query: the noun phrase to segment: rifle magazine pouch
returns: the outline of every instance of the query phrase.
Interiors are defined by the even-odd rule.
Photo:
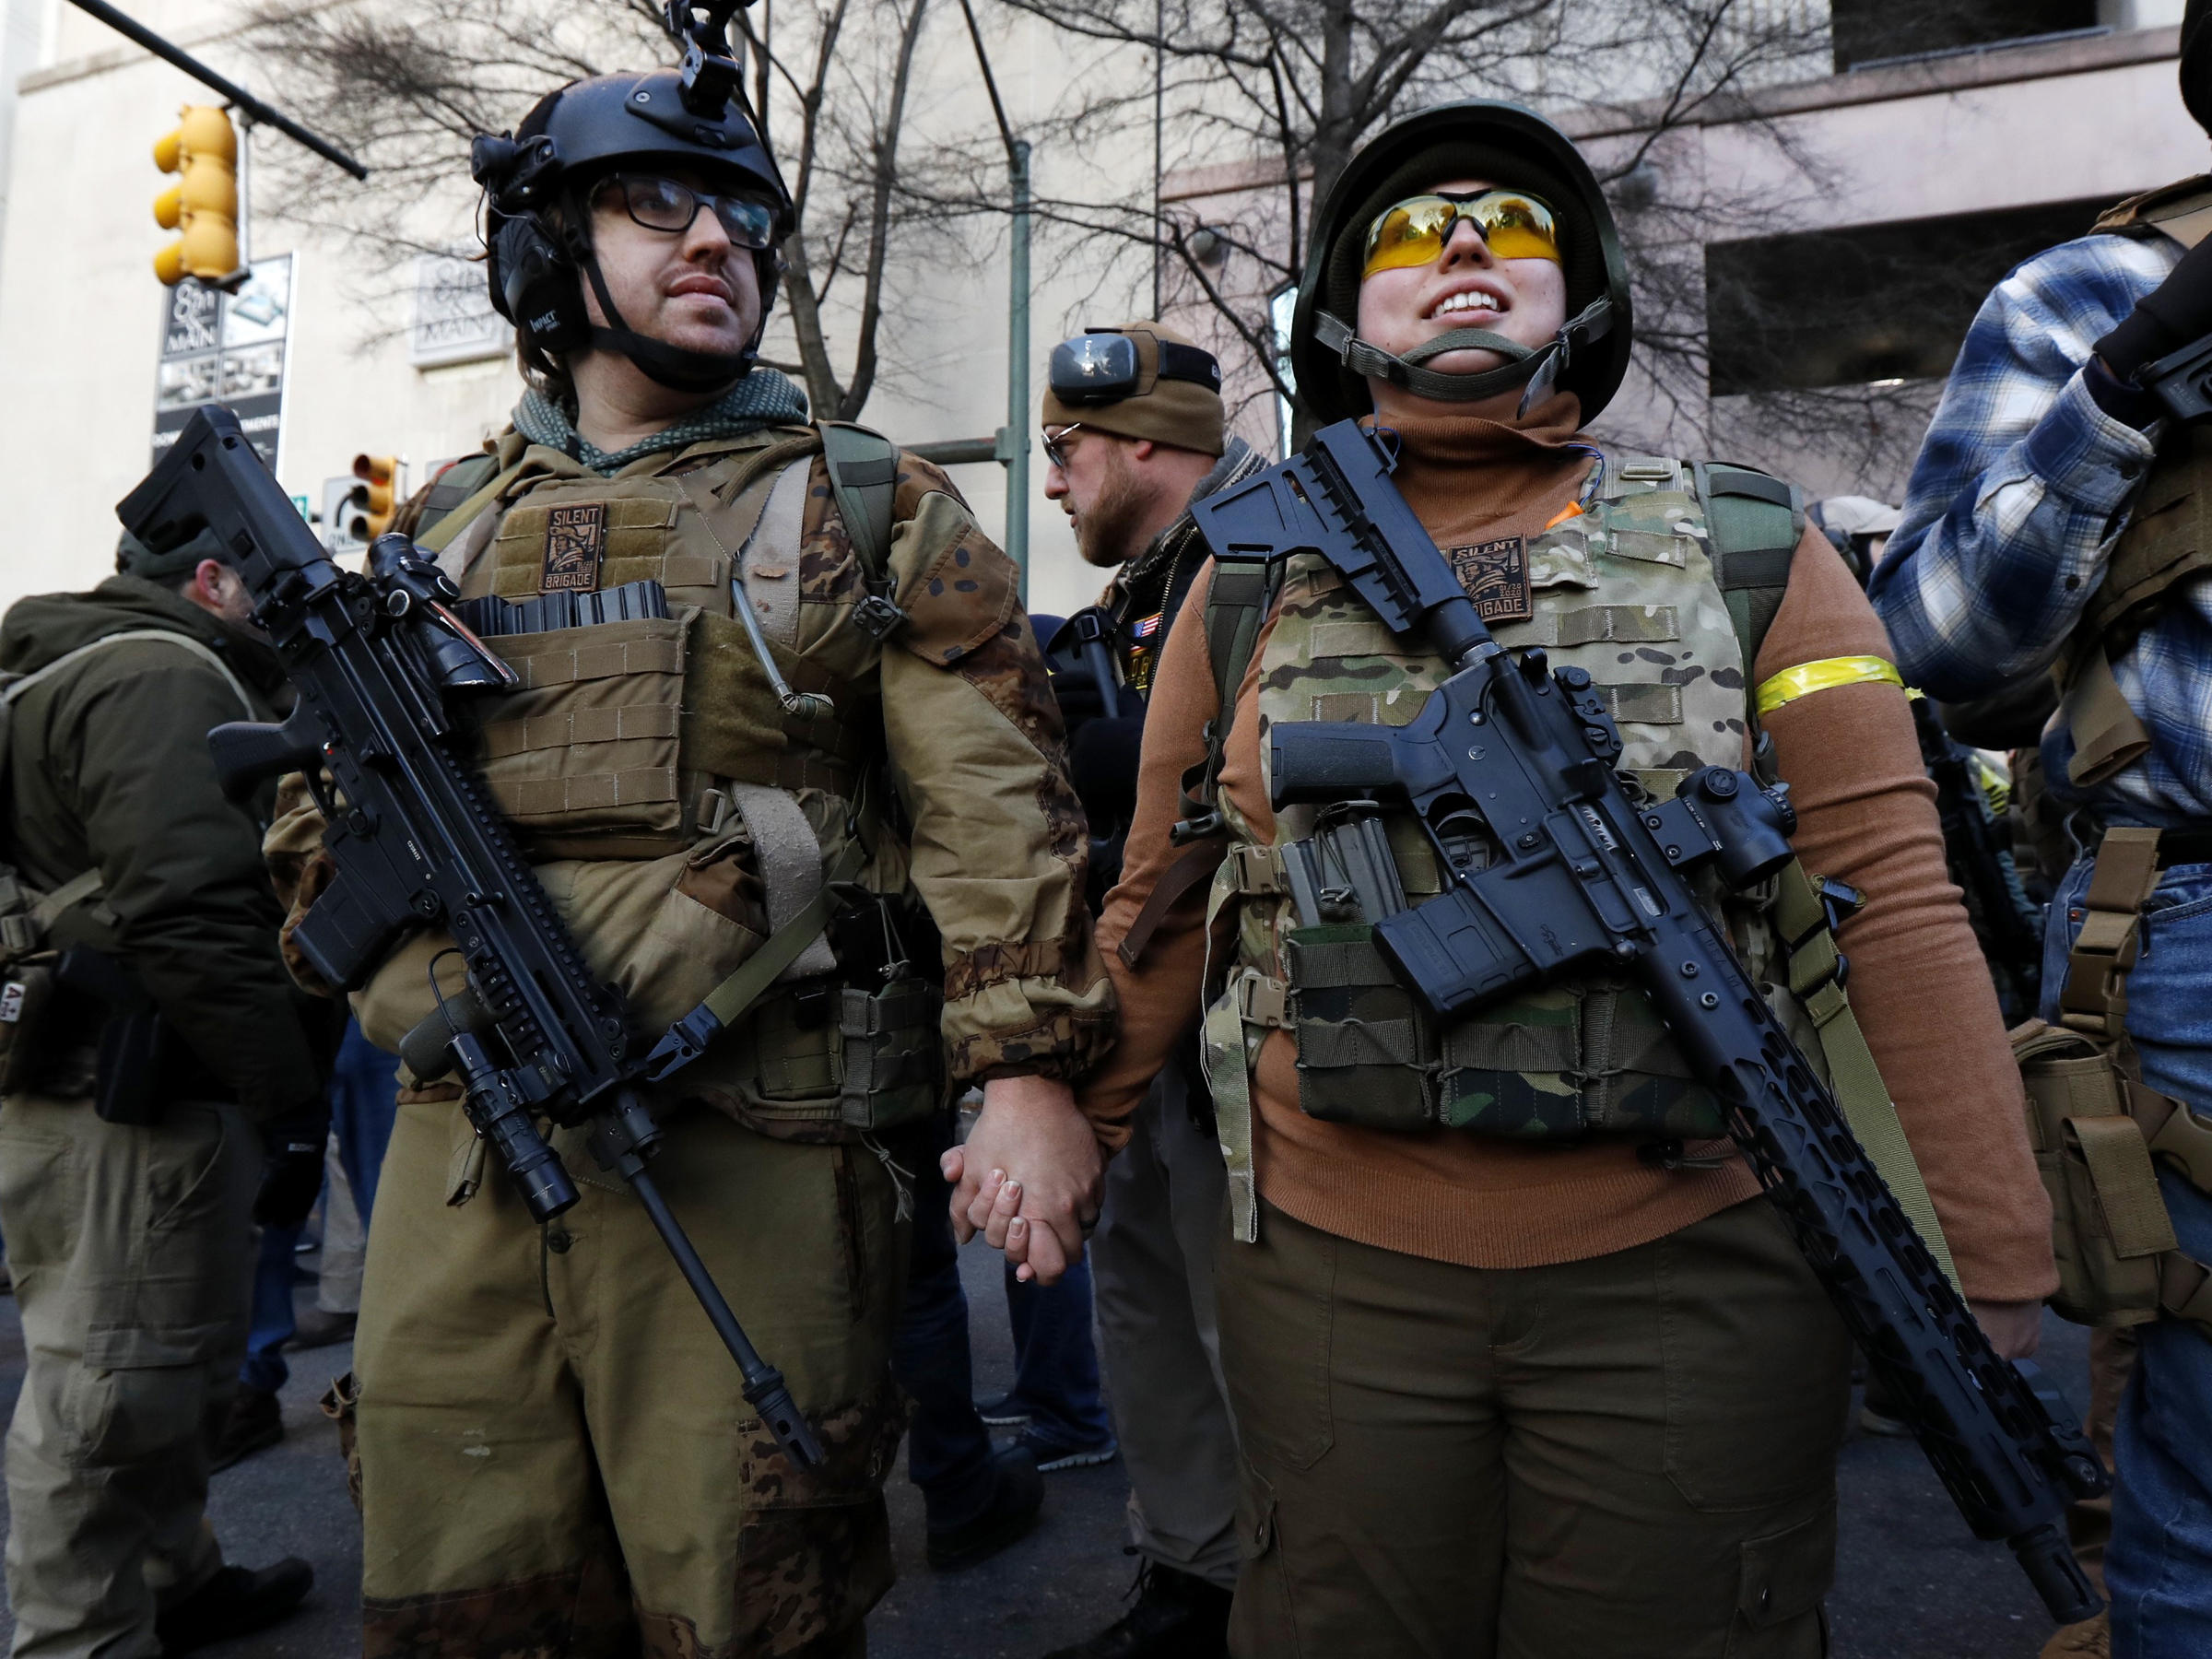
[[[496,648],[522,680],[522,690],[484,701],[481,730],[484,781],[532,859],[651,857],[678,850],[686,842],[679,747],[684,699],[687,624],[679,618],[646,618],[499,638]]]
[[[1315,1119],[1371,1128],[1406,1131],[1430,1127],[1437,1121],[1433,1065],[1424,1063],[1426,1016],[1395,976],[1372,942],[1372,928],[1361,923],[1292,929],[1285,938],[1285,959],[1290,979],[1288,1015],[1270,1021],[1265,1009],[1247,1008],[1244,1016],[1260,1023],[1288,1023],[1296,1037],[1300,1110]]]
[[[54,990],[53,959],[48,954],[15,960],[0,975],[0,1094],[14,1093],[29,1087],[37,1055],[39,1033]]]
[[[2124,1082],[2108,1055],[2082,1036],[2036,1020],[2015,1030],[2012,1047],[2025,1084],[2030,1136],[2036,1162],[2053,1206],[2053,1249],[2061,1282],[2050,1303],[2061,1316],[2081,1324],[2124,1326],[2150,1321],[2159,1312],[2159,1255],[2177,1247],[2142,1131],[2125,1111]]]
[[[926,1118],[936,1110],[942,1092],[941,985],[926,979],[912,977],[896,980],[877,993],[848,986],[840,993],[841,1075],[838,1092],[843,1124],[864,1133],[887,1130]]]

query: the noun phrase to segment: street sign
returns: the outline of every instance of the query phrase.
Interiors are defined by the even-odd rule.
[[[277,468],[293,288],[294,255],[254,261],[248,280],[232,295],[193,282],[183,282],[168,290],[158,371],[152,453],[157,462],[173,442],[197,406],[218,401],[235,410],[245,434],[272,472]]]

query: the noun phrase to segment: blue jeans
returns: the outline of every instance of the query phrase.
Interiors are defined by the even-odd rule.
[[[241,1388],[266,1393],[278,1392],[288,1380],[288,1367],[281,1350],[297,1332],[293,1291],[297,1277],[297,1249],[304,1226],[262,1228],[254,1274],[247,1351],[239,1374]]]
[[[349,1021],[329,1083],[329,1100],[340,1159],[365,1227],[371,1217],[378,1176],[396,1116],[396,1060],[367,1041],[355,1023]],[[279,1391],[289,1378],[282,1349],[297,1332],[293,1300],[297,1249],[303,1227],[263,1229],[254,1277],[252,1320],[240,1380],[241,1387],[269,1393]]]
[[[909,1479],[924,1492],[928,1527],[940,1532],[975,1519],[991,1502],[996,1491],[991,1435],[975,1408],[968,1309],[948,1210],[950,1194],[937,1163],[949,1140],[941,1135],[915,1160],[914,1205],[905,1300],[894,1335],[892,1368],[898,1384],[914,1403],[908,1441]]]
[[[2112,1603],[2112,1659],[2212,1659],[2212,1337],[2175,1320],[2137,1326],[2138,1359],[2119,1412],[2115,1434],[2116,1491],[2105,1569]],[[2145,911],[2139,959],[2127,980],[2127,1022],[2147,1085],[2212,1114],[2212,865],[2195,864],[2168,869]],[[2069,872],[2054,896],[2045,944],[2044,1017],[2053,1019],[2092,866],[2084,857]],[[2182,1251],[2201,1262],[2212,1263],[2212,1198],[2161,1167],[2160,1184]]]
[[[1104,1404],[1093,1331],[1092,1271],[1088,1253],[1052,1287],[1018,1281],[1011,1265],[1005,1270],[1005,1285],[1016,1357],[1016,1381],[1006,1398],[1009,1407],[1028,1414],[1031,1433],[1054,1447],[1091,1447],[1113,1440],[1112,1422]]]
[[[364,1228],[370,1223],[381,1168],[396,1118],[396,1059],[370,1043],[355,1022],[349,1022],[335,1062],[329,1090],[333,1127],[341,1161]]]

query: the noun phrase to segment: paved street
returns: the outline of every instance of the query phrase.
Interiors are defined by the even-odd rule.
[[[1964,1529],[1913,1443],[1859,1437],[1846,1446],[1842,1459],[1843,1527],[1837,1590],[1830,1599],[1838,1659],[2033,1659],[2049,1627],[2026,1583],[2002,1546],[1978,1545]],[[1120,1465],[1048,1476],[1048,1512],[1030,1539],[968,1575],[936,1577],[924,1566],[922,1503],[900,1470],[889,1490],[900,1582],[870,1621],[874,1659],[1032,1659],[1113,1618],[1133,1570],[1122,1553],[1124,1486]],[[285,1403],[286,1443],[216,1477],[211,1512],[231,1559],[254,1565],[293,1552],[312,1561],[319,1582],[307,1611],[258,1639],[206,1651],[214,1659],[346,1659],[358,1652],[359,1528],[346,1495],[335,1435],[313,1404],[331,1375],[347,1368],[349,1349],[336,1347],[296,1356]],[[995,1393],[1010,1380],[1011,1361],[996,1261],[975,1246],[963,1260],[973,1316],[978,1390]],[[2079,1406],[2086,1397],[2086,1333],[2047,1318],[2044,1362]],[[22,1339],[13,1298],[0,1298],[0,1404],[11,1412],[23,1371]],[[0,1612],[0,1633],[12,1633],[12,1621]]]

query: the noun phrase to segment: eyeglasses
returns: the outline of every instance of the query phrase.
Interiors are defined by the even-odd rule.
[[[1560,260],[1552,209],[1542,199],[1524,192],[1493,189],[1470,197],[1430,194],[1399,202],[1374,218],[1367,236],[1362,280],[1381,270],[1424,265],[1440,256],[1460,218],[1472,222],[1496,258],[1542,258],[1558,264]]]
[[[709,206],[734,245],[758,251],[770,247],[773,240],[776,214],[771,206],[746,197],[700,192],[667,178],[650,175],[616,174],[605,181],[599,191],[619,190],[629,218],[643,228],[669,233],[682,233],[690,227],[701,206]]]
[[[1049,465],[1065,471],[1069,465],[1065,442],[1072,435],[1083,429],[1082,423],[1070,423],[1041,438],[1041,448]]]

